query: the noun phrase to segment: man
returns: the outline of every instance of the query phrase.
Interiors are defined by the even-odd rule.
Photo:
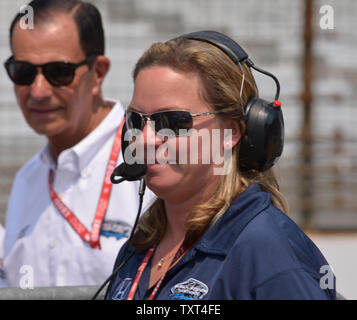
[[[28,5],[33,8],[35,25],[33,29],[22,29],[20,23],[22,14],[16,16],[10,28],[10,42],[13,56],[8,59],[5,66],[12,81],[18,103],[28,124],[39,134],[46,135],[48,142],[44,149],[30,160],[16,175],[9,202],[6,221],[6,234],[4,242],[4,266],[7,285],[11,287],[73,285],[99,285],[110,275],[118,251],[128,235],[138,208],[138,184],[126,182],[112,187],[108,178],[117,162],[121,162],[120,137],[124,111],[119,102],[104,100],[101,91],[101,86],[110,66],[110,61],[104,54],[104,35],[100,13],[93,5],[78,0],[34,0]],[[152,195],[146,194],[146,203]]]

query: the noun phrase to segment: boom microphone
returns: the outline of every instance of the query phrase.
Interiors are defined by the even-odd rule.
[[[125,163],[124,151],[128,145],[127,141],[124,140],[125,133],[127,129],[125,124],[122,130],[122,150],[123,154],[124,162],[119,165],[113,171],[110,178],[112,183],[116,184],[120,183],[124,181],[133,181],[140,180],[139,191],[139,206],[135,221],[129,237],[127,241],[124,246],[125,246],[121,256],[118,259],[118,266],[99,288],[95,294],[92,298],[92,300],[95,300],[104,287],[109,283],[105,296],[106,300],[111,285],[111,281],[118,271],[123,267],[133,254],[135,251],[124,261],[123,260],[127,252],[128,248],[128,244],[132,238],[139,220],[143,203],[146,185],[144,177],[146,173],[147,169],[147,164],[141,164],[136,163],[132,164]]]
[[[141,179],[146,173],[147,168],[146,164],[139,164],[135,163],[131,165],[125,162],[124,162],[115,168],[111,176],[111,181],[113,184],[117,184],[123,181],[130,181],[141,180]],[[121,178],[118,177],[123,177]]]
[[[95,300],[104,287],[110,282],[105,295],[106,300],[108,293],[111,286],[111,280],[117,273],[126,263],[135,251],[124,261],[123,260],[127,252],[128,244],[132,238],[140,217],[146,185],[144,178],[147,168],[146,164],[139,164],[135,163],[131,165],[124,162],[114,169],[111,177],[111,181],[114,185],[126,180],[131,181],[140,180],[139,193],[139,206],[138,211],[134,225],[131,232],[128,240],[125,245],[122,255],[118,259],[118,266],[99,288],[95,294],[92,298],[92,300]],[[119,179],[118,177],[123,177]]]

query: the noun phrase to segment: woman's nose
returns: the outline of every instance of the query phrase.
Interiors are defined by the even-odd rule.
[[[144,119],[146,120],[143,120],[142,130],[143,136],[144,141],[142,142],[146,145],[156,145],[161,141],[157,136],[157,134],[155,128],[155,121],[153,121],[149,119]]]
[[[155,122],[150,120],[146,120],[143,124],[142,133],[142,141],[144,148],[146,163],[150,164],[151,163],[155,163],[156,155],[156,150],[162,143],[161,139],[159,139],[155,130]]]

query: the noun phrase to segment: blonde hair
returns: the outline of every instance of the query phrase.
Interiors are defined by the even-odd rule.
[[[246,128],[242,106],[246,105],[250,99],[258,95],[254,79],[248,67],[243,64],[240,69],[225,53],[212,45],[203,42],[185,39],[153,44],[138,61],[133,72],[134,81],[142,69],[155,66],[166,66],[181,72],[197,72],[202,82],[201,96],[214,110],[219,111],[221,117],[228,117],[238,122],[243,137]],[[239,152],[240,142],[232,149],[232,167],[228,175],[222,175],[215,193],[207,201],[196,206],[193,210],[190,220],[186,222],[186,234],[185,243],[190,244],[208,227],[213,225],[228,208],[234,199],[250,185],[254,183],[259,184],[262,190],[271,194],[272,204],[284,212],[288,213],[288,207],[286,199],[279,190],[279,186],[272,169],[261,172],[254,170],[242,171],[239,166]],[[141,218],[133,238],[130,244],[134,246],[139,250],[145,250],[158,243],[163,236],[166,228],[165,202],[161,199],[157,199],[149,209]],[[245,76],[243,91],[240,93],[242,78],[242,70]]]

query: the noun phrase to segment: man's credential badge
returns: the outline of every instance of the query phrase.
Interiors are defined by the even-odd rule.
[[[180,283],[177,284],[173,287],[171,289],[170,299],[183,300],[198,300],[203,299],[203,298],[208,292],[208,286],[201,282],[193,278],[189,278],[187,281]]]

